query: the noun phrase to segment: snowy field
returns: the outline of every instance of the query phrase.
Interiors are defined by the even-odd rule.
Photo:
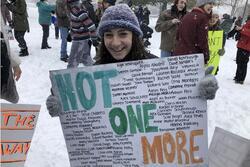
[[[21,67],[23,72],[21,78],[17,84],[20,99],[19,104],[38,104],[42,105],[37,125],[27,159],[25,166],[28,167],[68,167],[70,166],[65,143],[60,123],[58,118],[51,118],[47,112],[45,102],[47,97],[50,93],[51,84],[49,78],[49,70],[65,69],[67,64],[59,60],[60,56],[60,40],[55,39],[53,25],[50,30],[49,44],[53,49],[41,50],[42,30],[41,26],[38,23],[38,13],[35,4],[28,4],[28,9],[30,28],[31,31],[25,35],[30,54],[28,57],[21,58],[22,62]],[[235,58],[237,49],[236,48],[236,42],[232,39],[227,41],[225,48],[226,52],[224,56],[221,59],[219,74],[217,76],[219,83],[219,87],[215,100],[208,101],[208,131],[209,142],[210,144],[215,127],[217,126],[248,139],[250,139],[250,70],[248,66],[248,75],[245,81],[244,85],[235,84],[233,80],[236,68]],[[149,50],[154,54],[158,56],[160,55],[159,44],[160,46],[160,33],[154,33],[152,39],[149,40],[152,44]],[[11,41],[11,48],[17,55],[19,51],[18,45],[16,41]],[[153,29],[157,18],[150,18],[151,26]],[[92,56],[94,56],[95,52],[92,48]],[[68,54],[70,50],[70,42],[68,48]]]

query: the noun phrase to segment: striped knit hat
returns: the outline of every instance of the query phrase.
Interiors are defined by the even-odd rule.
[[[117,4],[119,5],[112,6],[106,9],[103,15],[99,24],[98,30],[98,35],[101,37],[103,37],[105,31],[116,28],[122,28],[127,29],[130,31],[131,31],[140,37],[143,35],[141,30],[140,27],[138,20],[133,11],[129,8],[127,4]]]

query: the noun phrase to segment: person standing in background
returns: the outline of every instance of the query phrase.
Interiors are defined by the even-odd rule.
[[[67,0],[67,6],[70,13],[70,19],[72,43],[70,55],[68,60],[68,64],[67,68],[74,68],[78,67],[79,64],[82,63],[86,66],[91,66],[93,63],[93,61],[90,54],[90,49],[89,40],[91,40],[94,46],[98,45],[96,33],[96,28],[93,22],[88,15],[88,12],[81,0]]]
[[[234,22],[234,19],[229,17],[231,16],[230,15],[225,13],[226,14],[223,14],[222,22],[221,22],[220,26],[223,30],[226,35],[227,36],[231,29]]]
[[[68,61],[67,46],[67,39],[69,32],[70,27],[70,23],[67,8],[66,1],[64,0],[56,0],[56,9],[55,11],[57,18],[58,25],[60,33],[61,41],[60,58],[60,60],[66,62]]]
[[[155,28],[156,32],[161,32],[161,42],[160,47],[161,53],[161,57],[168,57],[173,55],[173,53],[176,41],[176,33],[182,18],[186,13],[186,6],[187,0],[175,0],[173,5],[172,5],[171,9],[163,11],[160,15],[157,21]]]
[[[237,44],[237,49],[238,47],[236,61],[237,67],[235,77],[234,76],[235,83],[240,84],[244,84],[244,81],[246,77],[247,71],[247,65],[249,61],[250,51],[250,14],[249,14],[246,22],[242,27],[236,26],[236,30],[239,31],[240,31],[240,37]]]
[[[27,10],[27,6],[25,0],[13,0],[9,2],[11,3],[6,2],[6,5],[8,9],[12,12],[13,20],[13,22],[14,36],[18,43],[18,45],[20,48],[21,49],[19,55],[20,57],[27,56],[29,55],[28,48],[26,42],[24,38],[26,31],[29,32],[29,27]]]
[[[97,9],[95,10],[96,20],[96,24],[97,24],[96,26],[97,28],[100,21],[103,14],[103,1],[102,0],[98,0],[97,3]]]
[[[149,9],[147,8],[149,7],[145,7],[143,10],[143,22],[147,25],[149,25],[149,17],[151,13]]]
[[[39,17],[39,24],[42,26],[43,34],[42,40],[41,49],[48,49],[52,48],[48,45],[49,29],[49,28],[51,24],[51,12],[55,10],[55,5],[50,5],[47,0],[41,0],[35,5],[38,7]]]
[[[177,44],[174,53],[174,55],[181,55],[199,53],[203,53],[204,57],[204,63],[207,64],[209,57],[208,36],[208,27],[209,20],[212,16],[212,11],[215,1],[216,0],[197,0],[196,5],[191,12],[185,15],[182,20],[178,30],[177,33]]]

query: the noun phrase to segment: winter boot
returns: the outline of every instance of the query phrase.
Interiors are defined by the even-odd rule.
[[[26,49],[21,49],[21,50],[19,54],[20,57],[28,56],[29,55],[28,50],[28,48],[24,48]]]

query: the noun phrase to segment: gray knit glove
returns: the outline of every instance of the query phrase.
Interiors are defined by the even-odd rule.
[[[200,82],[198,86],[200,96],[202,96],[200,97],[207,100],[211,100],[215,98],[216,92],[217,91],[219,87],[218,88],[218,84],[217,80],[214,75],[211,74],[211,72],[212,72],[214,68],[213,66],[209,66],[206,70],[205,72],[205,76]]]
[[[51,117],[54,117],[59,116],[59,112],[62,110],[62,106],[59,100],[56,96],[51,95],[47,97],[46,104],[48,110]]]

